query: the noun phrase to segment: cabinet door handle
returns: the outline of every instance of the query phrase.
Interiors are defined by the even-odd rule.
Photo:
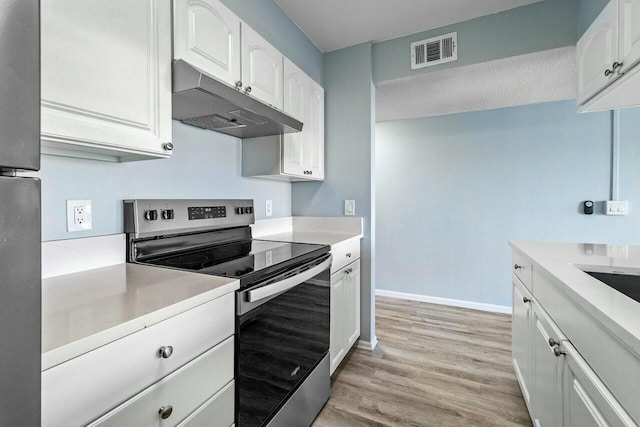
[[[604,71],[604,76],[607,77],[608,77],[614,73],[614,72],[615,71],[608,69]]]
[[[559,346],[560,344],[560,342],[555,340],[556,339],[550,338],[549,338],[548,342],[550,347]]]
[[[623,66],[623,63],[619,62],[616,61],[612,66],[612,70],[614,71]]]
[[[527,297],[523,297],[523,303],[530,303],[531,301],[532,300]]]
[[[554,354],[556,357],[560,357],[560,356],[565,354],[565,352],[561,350],[560,345],[561,344],[559,344],[555,346],[553,350]]]
[[[160,416],[163,420],[168,418],[171,416],[173,409],[171,405],[167,405],[159,408],[159,414]]]
[[[247,86],[245,89],[245,94],[247,94],[251,92],[252,90],[251,86]]]
[[[158,353],[159,357],[163,358],[164,359],[168,359],[173,354],[173,350],[174,350],[172,346],[163,346],[159,348]]]
[[[515,264],[514,263],[514,268],[515,270],[524,269],[525,267],[521,265]]]
[[[243,84],[240,80],[235,83],[235,88],[239,91]]]
[[[346,257],[350,258],[352,255],[351,253],[346,253]]]
[[[162,148],[166,151],[172,151],[174,147],[172,143],[168,142],[163,144],[162,143]]]

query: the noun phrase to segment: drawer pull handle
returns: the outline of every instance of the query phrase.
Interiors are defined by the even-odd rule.
[[[559,346],[561,343],[552,338],[549,338],[548,342],[550,347],[552,347]]]
[[[565,352],[561,350],[560,346],[559,344],[555,346],[553,350],[554,354],[556,357],[560,357],[560,356],[565,354]]]
[[[514,264],[514,269],[516,270],[523,269],[526,267],[516,264]]]
[[[532,300],[527,297],[523,297],[523,303],[530,303],[531,301]]]
[[[346,253],[346,257],[350,258],[352,255],[351,253]]]
[[[345,274],[349,275],[350,274],[354,271],[353,270],[352,268],[349,268],[345,270]]]
[[[160,416],[163,420],[168,418],[171,416],[173,409],[171,405],[166,405],[168,406],[164,406],[160,407],[159,412]]]
[[[173,347],[171,346],[162,346],[158,351],[159,357],[163,358],[164,359],[168,359],[173,353]]]

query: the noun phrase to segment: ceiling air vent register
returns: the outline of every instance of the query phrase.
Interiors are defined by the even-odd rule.
[[[456,61],[458,55],[457,32],[453,32],[448,34],[416,42],[411,44],[411,69],[417,69],[441,64],[449,62]]]

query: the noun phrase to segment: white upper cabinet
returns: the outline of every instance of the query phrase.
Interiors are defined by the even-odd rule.
[[[314,81],[309,78],[309,95],[307,120],[305,122],[306,129],[303,128],[303,133],[306,133],[307,140],[306,143],[307,153],[306,163],[308,166],[309,173],[312,178],[320,180],[324,179],[324,149],[325,145],[324,132],[324,91],[322,87]]]
[[[640,60],[640,0],[620,0],[619,16],[620,28],[620,61],[623,65],[620,71],[624,72],[635,66]]]
[[[114,161],[122,161],[171,156],[171,4],[163,0],[143,0],[132,2],[122,2],[106,0],[48,0],[41,2],[41,131],[42,153]]]
[[[578,71],[578,102],[581,112],[608,110],[636,106],[640,105],[640,34],[640,0],[611,0],[578,42],[577,47]]]
[[[174,0],[174,34],[173,38],[175,59],[182,59],[204,72],[232,86],[241,80],[241,46],[240,42],[241,20],[225,6],[217,0]]]
[[[243,25],[242,30],[242,78],[243,88],[249,92],[253,96],[268,104],[283,110],[283,55],[257,33],[247,25]]]
[[[610,2],[584,35],[577,43],[577,56],[579,73],[578,78],[578,103],[582,104],[620,76],[617,72],[612,70],[613,64],[617,61],[619,45],[618,22],[618,11],[617,0]]]
[[[303,132],[287,134],[283,135],[283,173],[288,174],[302,176],[304,175],[304,164],[303,151],[306,140],[307,117],[309,93],[308,76],[289,60],[285,57],[284,62],[284,111],[288,114],[304,123]]]

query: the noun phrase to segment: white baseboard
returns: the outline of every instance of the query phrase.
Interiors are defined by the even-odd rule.
[[[428,296],[423,295],[376,289],[375,294],[381,296],[396,298],[429,303],[458,307],[490,312],[508,314],[512,314],[512,307],[506,306],[482,303],[445,298]]]
[[[377,345],[378,343],[377,337],[374,336],[372,340],[370,341],[366,341],[361,339],[357,341],[356,347],[360,349],[371,351],[373,351]]]

